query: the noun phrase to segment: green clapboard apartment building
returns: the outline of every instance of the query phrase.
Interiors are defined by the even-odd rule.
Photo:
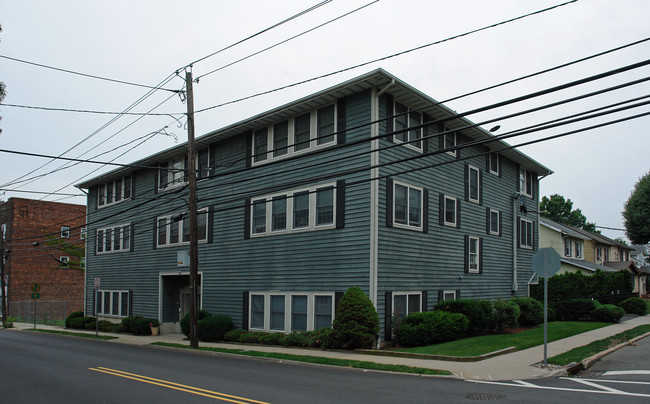
[[[440,300],[464,298],[494,299],[528,295],[528,286],[534,279],[530,261],[538,246],[538,179],[553,172],[384,70],[377,70],[197,138],[198,215],[200,307],[214,314],[227,314],[244,329],[284,332],[318,329],[332,324],[337,300],[348,287],[360,286],[373,302],[381,318],[381,341],[391,339],[391,316],[429,310]],[[179,318],[189,311],[189,247],[188,186],[186,172],[187,144],[182,144],[133,163],[147,168],[120,168],[79,185],[88,191],[88,234],[86,310],[92,312],[94,298],[93,279],[101,278],[97,304],[101,317],[116,319],[132,314],[159,318],[164,333],[179,329]]]

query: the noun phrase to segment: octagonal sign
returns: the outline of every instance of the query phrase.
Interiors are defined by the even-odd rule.
[[[552,248],[541,248],[533,255],[532,262],[532,270],[541,277],[547,278],[553,276],[560,269],[561,263],[561,256]]]

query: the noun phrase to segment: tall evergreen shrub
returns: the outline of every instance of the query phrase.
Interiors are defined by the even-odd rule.
[[[379,329],[379,317],[371,301],[359,287],[351,287],[344,294],[339,301],[333,325],[334,341],[340,347],[346,349],[372,348],[375,342]]]

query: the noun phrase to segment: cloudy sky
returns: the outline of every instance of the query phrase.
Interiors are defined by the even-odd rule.
[[[7,86],[7,96],[0,110],[0,149],[128,163],[187,140],[185,129],[177,125],[185,106],[174,92],[161,91],[44,68],[35,64],[152,87],[168,79],[163,87],[177,91],[184,83],[175,71],[193,62],[193,75],[201,79],[194,85],[196,110],[225,103],[405,51],[560,4],[563,0],[454,0],[333,0],[310,12],[209,58],[202,59],[317,4],[320,0],[302,1],[130,1],[116,0],[109,2],[25,0],[0,2],[0,78]],[[196,114],[196,134],[201,135],[380,67],[436,99],[442,101],[650,37],[650,0],[581,0],[551,10],[317,80]],[[650,169],[649,120],[647,116],[521,148],[525,153],[556,172],[541,181],[541,195],[562,194],[599,226],[622,228],[621,211],[636,181]],[[459,112],[517,97],[643,61],[650,55],[650,41],[542,75],[446,103]],[[69,167],[65,162],[0,152],[0,189],[80,194],[72,185],[111,169],[90,163]],[[502,133],[650,94],[650,84],[645,82],[533,114],[498,121]],[[580,86],[469,117],[477,123],[650,76],[650,67],[646,66]],[[578,129],[650,111],[650,106],[642,107],[510,140],[512,144]],[[84,198],[0,190],[1,200],[11,197],[42,198],[84,204]],[[153,112],[160,115],[142,117],[29,109],[20,106],[111,112],[120,112],[132,106],[131,112]],[[241,62],[230,64],[366,5],[362,9]],[[613,238],[623,236],[623,232],[603,229],[603,233]]]

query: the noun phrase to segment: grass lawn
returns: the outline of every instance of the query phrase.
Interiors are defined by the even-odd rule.
[[[513,346],[520,350],[540,345],[544,343],[544,326],[540,325],[534,328],[511,334],[497,334],[473,337],[423,347],[405,348],[396,349],[395,351],[413,353],[461,357],[470,356],[478,356]],[[592,322],[549,322],[548,327],[548,342],[554,341],[606,326],[612,323]]]

